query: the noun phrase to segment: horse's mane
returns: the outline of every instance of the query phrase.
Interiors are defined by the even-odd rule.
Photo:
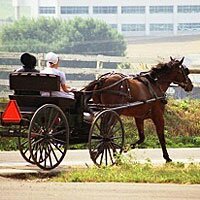
[[[170,70],[171,68],[171,67],[170,63],[160,63],[162,62],[159,63],[155,66],[151,68],[151,71],[155,73],[164,73]]]
[[[171,66],[172,66],[170,62],[168,63],[163,63],[161,62],[156,65],[157,66],[152,67],[150,71],[149,72],[150,77],[154,78],[155,77],[159,76],[163,74],[165,74],[171,70],[172,69]]]

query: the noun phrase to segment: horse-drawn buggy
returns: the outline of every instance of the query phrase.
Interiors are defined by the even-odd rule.
[[[131,146],[139,145],[144,139],[144,120],[150,118],[154,122],[161,146],[163,151],[163,155],[166,161],[171,161],[167,152],[164,137],[164,120],[163,116],[165,101],[165,93],[171,82],[179,85],[187,91],[192,91],[192,84],[188,76],[189,70],[182,64],[184,59],[180,60],[171,59],[170,62],[161,64],[153,68],[148,72],[135,76],[126,76],[122,74],[112,73],[102,75],[99,79],[92,82],[82,90],[75,92],[75,99],[71,99],[51,96],[52,91],[60,91],[60,81],[59,76],[35,73],[11,73],[9,77],[10,89],[14,91],[14,94],[8,96],[10,100],[5,110],[1,114],[1,125],[0,136],[11,137],[18,137],[19,149],[21,154],[26,161],[36,165],[42,169],[49,170],[58,166],[62,161],[66,153],[70,144],[88,143],[89,152],[91,158],[97,166],[114,164],[118,155],[122,153],[124,144],[124,128],[120,115],[134,116],[139,135],[139,140]],[[41,96],[39,91],[44,91],[49,92],[50,96]]]

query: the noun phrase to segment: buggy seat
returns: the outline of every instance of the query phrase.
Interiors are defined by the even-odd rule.
[[[21,111],[25,110],[28,111],[33,111],[45,104],[54,104],[58,106],[63,110],[70,109],[74,109],[76,100],[68,98],[60,97],[55,97],[51,96],[51,94],[51,92],[56,91],[60,91],[60,77],[55,75],[49,74],[44,74],[29,72],[17,73],[15,72],[10,74],[9,79],[10,90],[14,90],[14,94],[8,97],[12,100],[16,100],[19,106]],[[40,95],[40,91],[42,91],[49,92],[50,94],[48,97]]]

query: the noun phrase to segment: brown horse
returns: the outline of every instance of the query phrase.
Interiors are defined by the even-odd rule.
[[[136,143],[132,144],[132,147],[143,142],[145,138],[144,131],[144,119],[151,119],[154,123],[159,141],[162,148],[163,154],[164,159],[168,162],[172,161],[169,156],[166,148],[166,144],[164,134],[164,110],[166,102],[165,95],[166,90],[168,89],[171,83],[176,84],[181,87],[188,92],[192,90],[193,86],[191,81],[188,76],[189,70],[183,64],[184,57],[179,61],[170,57],[170,61],[167,63],[160,63],[149,71],[141,74],[137,76],[125,76],[121,74],[115,73],[103,75],[99,79],[94,81],[88,85],[85,89],[85,91],[91,91],[91,96],[95,104],[113,105],[128,104],[140,101],[144,102],[144,104],[123,109],[117,110],[118,114],[128,116],[134,116],[139,135],[139,139]],[[146,102],[153,97],[155,101]]]

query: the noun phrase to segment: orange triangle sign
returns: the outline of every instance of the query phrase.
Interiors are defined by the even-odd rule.
[[[2,121],[6,123],[18,123],[20,122],[22,117],[21,118],[21,114],[18,106],[16,100],[10,100],[3,114],[2,115]]]

